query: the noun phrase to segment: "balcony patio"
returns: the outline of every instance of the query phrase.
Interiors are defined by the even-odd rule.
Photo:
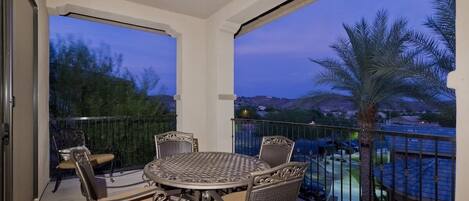
[[[74,171],[64,173],[65,178],[56,193],[52,193],[58,156],[52,152],[50,132],[54,129],[73,128],[84,130],[88,147],[94,153],[115,153],[115,182],[108,182],[109,187],[142,182],[141,169],[155,157],[153,135],[173,130],[191,133],[198,139],[200,152],[225,152],[254,156],[258,154],[262,137],[274,135],[284,136],[296,142],[292,159],[310,163],[299,196],[303,200],[360,200],[361,182],[357,169],[362,166],[356,136],[361,130],[345,127],[243,119],[234,119],[234,38],[315,1],[311,0],[222,0],[218,1],[194,0],[160,0],[156,1],[138,0],[5,0],[11,8],[12,13],[2,13],[2,20],[9,23],[1,37],[9,39],[3,48],[9,58],[2,62],[9,65],[3,76],[4,80],[3,115],[9,124],[5,124],[2,140],[6,145],[7,168],[1,169],[8,178],[0,192],[8,201],[53,200],[84,200]],[[177,39],[177,65],[176,116],[163,118],[121,117],[82,117],[59,119],[49,116],[49,19],[51,15],[67,16],[111,24],[169,36]],[[469,150],[469,123],[469,67],[469,58],[465,55],[469,50],[469,1],[457,0],[457,70],[448,75],[448,86],[456,90],[457,102],[457,141],[455,136],[438,136],[425,134],[382,131],[373,131],[374,139],[370,151],[371,157],[369,179],[372,183],[373,198],[380,201],[423,200],[466,201],[469,193],[466,189],[469,184],[469,157],[464,156]],[[127,187],[109,189],[110,195],[146,184],[139,184]],[[103,166],[99,171],[109,174],[111,167]],[[1,8],[9,11],[10,7]]]

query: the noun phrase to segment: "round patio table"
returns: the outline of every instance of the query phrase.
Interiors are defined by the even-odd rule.
[[[260,171],[270,168],[268,164],[256,158],[249,156],[237,154],[217,152],[195,152],[189,153],[179,154],[164,158],[155,160],[144,167],[144,174],[156,183],[179,188],[198,190],[212,190],[232,188],[247,186],[249,181],[248,177],[251,172]]]

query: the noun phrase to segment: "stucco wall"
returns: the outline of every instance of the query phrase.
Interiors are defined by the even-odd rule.
[[[12,172],[13,184],[13,197],[12,201],[29,201],[33,199],[33,156],[34,152],[33,135],[33,68],[35,64],[34,57],[34,21],[33,8],[29,0],[13,0],[13,64],[13,78],[12,93],[15,98],[15,104],[13,108],[13,116],[11,136],[11,145],[13,148]]]
[[[49,101],[48,103],[49,97],[49,22],[46,4],[46,0],[37,0],[38,8],[38,78],[38,147],[37,153],[38,165],[38,183],[37,188],[38,196],[39,198],[49,182]]]
[[[469,192],[467,188],[469,185],[469,157],[466,156],[469,154],[469,76],[469,13],[469,1],[465,0],[457,0],[456,38],[457,42],[456,59],[456,71],[450,74],[449,81],[449,86],[456,89],[457,99],[457,154],[456,177],[456,201],[466,201],[469,197]]]
[[[234,93],[234,35],[243,23],[250,20],[284,2],[284,0],[237,0],[230,3],[215,13],[207,19],[207,29],[208,39],[207,54],[208,64],[206,76],[208,81],[207,90],[208,105],[207,112],[207,129],[212,151],[220,151],[231,152],[233,147],[232,140],[232,124],[231,120],[234,116],[234,101],[236,97]]]

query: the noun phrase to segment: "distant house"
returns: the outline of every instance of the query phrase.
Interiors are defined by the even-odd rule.
[[[260,105],[260,106],[257,107],[257,110],[260,111],[264,111],[268,108],[265,106]]]
[[[379,168],[375,168],[374,173],[376,180],[381,183],[388,194],[393,194],[394,199],[392,200],[401,201],[405,200],[412,201],[423,200],[427,201],[436,200],[447,201],[454,200],[454,186],[453,181],[455,175],[454,166],[455,160],[443,159],[426,158],[421,160],[415,159],[405,160],[399,159],[392,163],[388,163]]]
[[[392,118],[390,121],[391,124],[408,125],[419,125],[427,123],[427,122],[420,120],[420,117],[416,116],[400,116],[398,117]]]
[[[380,118],[384,119],[387,118],[388,115],[386,113],[382,112],[378,112],[378,114],[377,114],[379,118]]]
[[[338,117],[342,116],[343,113],[340,111],[334,111],[331,113],[334,117]]]
[[[347,119],[351,119],[357,116],[358,111],[354,110],[355,111],[347,111],[345,115],[346,120]]]

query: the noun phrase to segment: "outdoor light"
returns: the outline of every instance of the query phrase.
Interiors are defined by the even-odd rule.
[[[249,114],[248,110],[246,109],[245,108],[242,112],[242,115],[245,117],[247,117]]]

